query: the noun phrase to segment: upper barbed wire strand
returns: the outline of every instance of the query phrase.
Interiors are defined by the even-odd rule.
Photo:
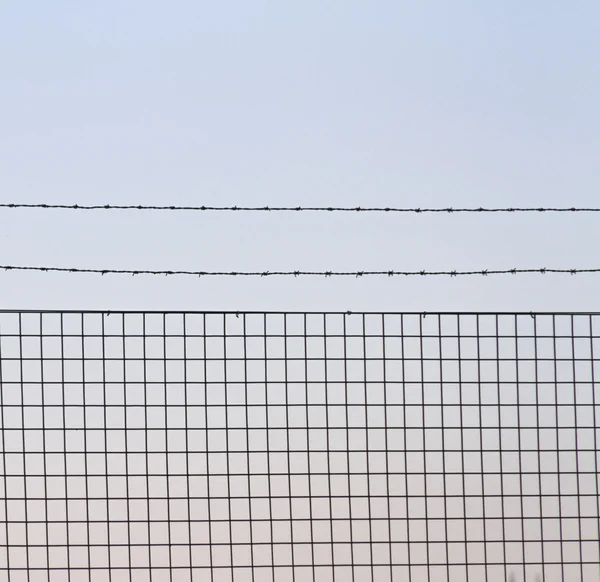
[[[208,206],[146,205],[117,205],[105,204],[101,205],[61,204],[49,204],[41,203],[33,204],[11,203],[0,203],[0,208],[9,209],[77,210],[84,211],[136,210],[141,211],[180,211],[197,212],[201,211],[212,212],[327,212],[408,213],[416,214],[435,213],[584,213],[595,213],[600,212],[600,208],[572,207],[502,207],[498,208],[478,207],[401,208],[397,207],[369,207],[313,206]]]

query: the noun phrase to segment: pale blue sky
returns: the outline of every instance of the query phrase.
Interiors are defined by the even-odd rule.
[[[226,2],[174,1],[37,2],[3,2],[0,8],[0,202],[24,202],[263,205],[526,206],[599,205],[600,99],[600,5],[595,1],[380,1]],[[0,212],[0,263],[88,267],[213,270],[340,269],[459,269],[600,266],[598,217],[578,215],[425,216],[78,213],[4,210]],[[0,273],[1,307],[27,308],[461,310],[597,309],[600,276],[530,276],[465,279],[214,279],[210,280]]]

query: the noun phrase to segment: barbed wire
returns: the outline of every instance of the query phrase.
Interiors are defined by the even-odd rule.
[[[302,206],[188,206],[162,205],[113,205],[109,204],[99,205],[36,204],[0,203],[0,208],[9,209],[27,209],[93,211],[112,211],[116,210],[129,211],[154,211],[223,212],[334,212],[393,213],[412,213],[416,214],[435,213],[574,213],[595,213],[600,212],[600,208],[586,207],[474,207],[405,208],[397,207],[378,207]]]
[[[370,277],[374,276],[391,277],[398,276],[403,277],[446,276],[450,277],[531,274],[568,274],[573,275],[589,273],[600,273],[600,268],[570,269],[545,268],[511,269],[501,269],[434,271],[421,270],[417,271],[382,270],[360,271],[305,271],[299,270],[289,271],[199,271],[177,270],[109,269],[37,266],[0,265],[0,270],[11,271],[26,271],[72,273],[83,273],[105,275],[109,274],[126,275],[184,276],[207,277],[308,277]]]

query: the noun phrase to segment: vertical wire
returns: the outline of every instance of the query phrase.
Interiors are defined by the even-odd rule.
[[[388,417],[387,390],[388,392],[387,374],[386,339],[385,314],[381,314],[382,341],[383,389],[384,423],[384,438],[385,458],[386,490],[388,537],[388,555],[390,580],[393,580],[392,551],[391,505],[390,494],[390,472],[389,451],[388,432],[389,428]],[[344,315],[344,350],[346,342],[345,317]],[[346,367],[346,361],[345,364],[345,378],[347,386]],[[344,360],[346,360],[346,353],[344,352]]]
[[[503,455],[504,455],[502,442],[503,438],[502,405],[500,374],[500,345],[499,322],[499,317],[497,313],[495,316],[495,330],[497,381],[497,397],[498,403],[497,407],[498,415],[498,429],[500,484],[500,504],[501,510],[502,532],[503,566],[505,582],[508,582],[507,562],[506,539],[506,525],[505,506],[504,483],[504,470]]]
[[[311,480],[312,476],[311,465],[310,423],[310,403],[308,385],[309,387],[308,357],[307,322],[306,312],[303,316],[304,338],[304,369],[305,375],[306,427],[307,450],[308,492],[309,513],[310,535],[311,542],[310,546],[311,552],[311,570],[313,580],[316,580],[315,549],[314,538],[314,529],[312,485]]]
[[[343,317],[343,331],[344,351],[343,355],[344,361],[344,375],[345,397],[346,450],[347,464],[348,509],[349,525],[350,554],[351,570],[351,582],[355,582],[355,570],[356,568],[354,554],[353,523],[352,515],[351,474],[350,439],[350,430],[349,426],[350,420],[349,414],[348,389],[347,330],[346,316]]]
[[[61,350],[60,354],[61,366],[61,375],[63,411],[62,417],[63,423],[63,441],[64,453],[63,458],[64,482],[65,498],[68,490],[67,451],[66,415],[65,368],[64,341],[64,331],[63,324],[64,314],[60,313],[60,340]],[[67,547],[66,551],[67,555],[67,582],[71,582],[71,548],[69,526],[70,522],[69,515],[69,504],[65,500],[66,539]],[[83,412],[85,419],[85,409]],[[47,566],[50,567],[50,562]]]
[[[6,568],[7,582],[11,582],[10,540],[9,533],[9,529],[8,508],[9,504],[8,499],[8,485],[6,459],[6,444],[4,402],[4,382],[3,367],[2,344],[2,334],[0,329],[0,435],[2,450],[0,456],[2,459],[2,475],[4,491],[4,520],[6,543]]]
[[[123,367],[122,371],[123,375],[123,392],[125,431],[124,447],[125,451],[125,467],[126,509],[127,533],[128,555],[128,576],[129,582],[132,582],[133,573],[132,568],[131,522],[130,503],[131,498],[130,491],[129,450],[128,442],[129,438],[129,430],[127,422],[128,416],[128,410],[127,395],[128,391],[127,380],[126,352],[125,329],[125,314],[121,313],[121,335],[122,343]],[[105,329],[104,326],[104,317],[102,314],[102,334],[103,358],[104,356]],[[107,489],[107,497],[108,495],[108,487]]]
[[[573,378],[573,399],[575,434],[575,460],[576,482],[578,528],[579,540],[579,561],[581,580],[584,581],[583,556],[583,549],[581,519],[581,503],[580,480],[579,450],[579,440],[578,436],[579,428],[578,416],[577,393],[576,361],[575,342],[574,315],[570,315],[571,331],[572,370]]]
[[[43,460],[44,484],[45,514],[45,542],[46,564],[49,572],[50,565],[50,554],[49,547],[50,543],[49,534],[48,511],[48,495],[47,478],[48,474],[47,467],[47,459],[45,437],[46,432],[45,425],[45,396],[44,373],[44,361],[43,338],[43,314],[39,313],[39,327],[40,365],[41,404],[43,413],[42,418],[43,447],[44,451]],[[64,430],[66,430],[66,425],[63,424]],[[26,497],[25,504],[29,503]],[[63,411],[65,403],[63,399]]]
[[[367,489],[369,539],[369,549],[371,581],[374,581],[373,556],[373,535],[372,526],[373,520],[372,515],[371,478],[370,455],[369,423],[368,414],[369,409],[368,388],[368,378],[366,334],[366,317],[364,313],[362,316],[362,346],[363,350],[364,382],[365,421],[366,443],[366,455]]]
[[[522,459],[523,455],[522,438],[521,408],[520,399],[520,385],[519,362],[518,321],[518,316],[514,315],[515,367],[516,395],[517,427],[518,451],[519,491],[521,525],[521,538],[522,560],[522,573],[524,581],[526,577],[526,568],[527,562],[526,555],[525,532],[524,492],[523,491],[523,463]]]
[[[90,582],[92,577],[91,560],[90,527],[89,498],[89,486],[88,453],[87,438],[88,434],[87,427],[87,410],[86,389],[85,356],[86,358],[84,333],[85,327],[85,315],[82,311],[80,320],[81,328],[81,349],[82,385],[84,420],[83,438],[84,442],[84,462],[85,484],[86,512],[87,534],[87,555],[88,573]],[[109,524],[107,524],[107,536],[109,529]],[[107,550],[110,554],[110,543]],[[107,505],[108,503],[108,491],[107,493]]]
[[[29,524],[27,502],[28,497],[27,478],[27,465],[26,450],[27,452],[25,433],[26,435],[25,412],[24,380],[23,371],[24,373],[23,363],[23,342],[22,319],[22,314],[18,313],[19,344],[19,373],[21,390],[21,420],[22,442],[23,475],[24,505],[25,531],[25,544],[26,574],[27,582],[31,581],[30,559],[29,536]],[[42,445],[43,455],[46,456],[45,437],[43,435]],[[44,419],[45,411],[42,407],[42,417]],[[47,521],[47,513],[45,518]]]
[[[560,457],[559,404],[557,360],[556,331],[556,316],[552,314],[552,327],[554,374],[555,400],[556,443],[557,478],[558,486],[558,511],[559,529],[560,551],[560,563],[561,567],[562,581],[566,582],[565,573],[564,547],[562,508],[561,480]]]
[[[421,396],[421,411],[422,433],[422,441],[423,469],[424,499],[425,531],[426,555],[427,581],[431,582],[431,564],[430,547],[429,524],[429,517],[427,503],[428,496],[427,477],[426,434],[426,419],[425,410],[426,406],[425,385],[424,360],[423,339],[423,317],[419,316],[419,358],[420,374]]]
[[[189,582],[193,582],[193,561],[192,544],[191,505],[190,468],[189,462],[190,456],[188,421],[188,415],[190,411],[188,404],[188,366],[187,343],[188,339],[187,334],[187,317],[184,312],[182,315],[183,353],[183,377],[184,399],[184,423],[185,445],[185,464],[187,503],[188,547],[189,573]]]
[[[590,357],[592,398],[593,420],[594,462],[595,473],[594,477],[595,485],[595,498],[600,501],[600,488],[599,484],[600,476],[600,468],[598,462],[599,449],[598,444],[598,432],[600,428],[600,424],[598,421],[598,411],[595,391],[596,387],[595,378],[594,337],[593,332],[593,317],[591,314],[589,317],[590,343]],[[600,503],[596,503],[596,512],[598,531],[598,540],[600,540]]]
[[[404,453],[404,466],[405,488],[405,505],[406,515],[405,520],[406,529],[407,563],[409,575],[408,582],[413,582],[412,569],[411,548],[409,518],[410,511],[409,496],[408,469],[408,457],[407,448],[408,438],[407,429],[406,378],[406,370],[404,322],[404,314],[400,314],[400,320],[402,373],[401,378],[403,390],[403,419]]]
[[[446,455],[445,428],[444,414],[445,408],[444,398],[443,365],[442,317],[439,313],[437,317],[438,323],[438,336],[439,358],[440,390],[441,435],[442,463],[443,485],[444,524],[445,544],[445,557],[447,582],[451,581],[450,570],[448,516],[447,478]]]
[[[171,505],[170,482],[170,466],[169,459],[170,455],[169,446],[169,422],[168,415],[169,407],[167,383],[167,329],[166,314],[163,312],[162,323],[162,330],[163,334],[162,339],[163,352],[162,356],[163,362],[164,405],[164,415],[165,455],[166,490],[167,524],[168,560],[169,568],[169,581],[173,582],[172,542],[171,529]]]
[[[248,391],[249,387],[248,382],[248,365],[247,344],[248,340],[247,333],[247,320],[245,312],[242,316],[243,328],[243,351],[244,373],[245,404],[245,421],[246,427],[245,431],[246,441],[247,473],[248,501],[249,534],[250,550],[251,582],[255,582],[254,546],[253,537],[252,502],[251,487],[251,468],[250,445],[250,427],[249,404]]]
[[[487,527],[485,482],[484,469],[484,444],[483,417],[482,413],[483,405],[482,391],[483,387],[481,369],[481,347],[480,324],[480,317],[478,313],[476,316],[476,335],[477,357],[477,375],[479,426],[480,451],[481,484],[482,518],[483,522],[482,526],[483,532],[483,548],[485,575],[487,580],[489,577]]]
[[[82,311],[80,320],[81,326],[81,342],[82,356],[81,360],[82,372],[83,401],[84,419],[84,432],[83,436],[84,444],[84,462],[85,484],[86,512],[87,534],[87,557],[88,571],[90,582],[92,577],[91,558],[90,529],[89,494],[89,486],[88,453],[87,438],[88,434],[86,416],[87,418],[86,385],[85,362],[85,340],[84,336],[85,322],[85,315]],[[107,524],[107,541],[109,533],[109,524]],[[108,551],[110,555],[110,544],[108,544]],[[107,505],[108,503],[108,492],[107,490]]]
[[[206,320],[206,312],[203,315],[203,339],[204,357],[203,361],[204,369],[204,380],[205,398],[204,402],[205,416],[205,439],[206,461],[207,506],[208,532],[209,561],[210,575],[210,581],[213,582],[214,578],[214,564],[213,555],[212,532],[211,492],[210,465],[209,417],[208,410],[209,409],[208,386],[208,381],[207,372],[208,368],[207,363],[207,343]]]
[[[536,434],[538,473],[539,503],[540,521],[540,540],[542,571],[542,582],[545,582],[546,570],[545,566],[546,562],[545,557],[544,526],[543,513],[543,503],[542,488],[543,490],[542,473],[541,442],[540,431],[540,416],[539,393],[540,388],[539,379],[538,339],[537,330],[537,318],[534,317],[533,322],[534,334],[534,368],[536,421]]]
[[[289,405],[289,392],[290,388],[288,376],[288,344],[287,321],[287,314],[283,314],[283,318],[284,330],[283,328],[284,340],[284,374],[285,396],[286,430],[287,469],[289,513],[291,566],[292,582],[296,582],[296,574],[295,561],[293,549],[294,545],[294,534],[292,516],[292,502],[291,465],[290,438]]]
[[[101,331],[102,339],[102,351],[101,355],[102,373],[103,408],[104,438],[104,449],[106,500],[106,517],[107,539],[108,550],[107,554],[108,576],[109,582],[112,582],[111,529],[110,503],[109,464],[108,432],[107,409],[107,393],[106,370],[106,358],[105,347],[106,341],[104,321],[104,317],[102,317]],[[125,427],[126,425],[126,417],[127,411],[125,407],[124,411]],[[85,334],[82,326],[82,338],[85,342]],[[88,537],[88,544],[92,543]],[[93,566],[90,562],[89,567]],[[85,366],[85,360],[82,365]],[[85,390],[85,384],[83,389]]]
[[[270,442],[269,405],[269,389],[268,366],[268,353],[267,330],[268,319],[266,312],[263,316],[263,335],[264,357],[265,391],[266,444],[267,478],[267,490],[269,510],[269,524],[270,530],[269,543],[270,551],[271,579],[273,582],[276,580],[275,573],[274,550],[273,533],[274,533],[273,524],[273,511],[272,507],[273,501],[271,483],[271,463]]]
[[[465,559],[465,581],[469,582],[469,564],[468,541],[467,516],[465,462],[465,451],[464,446],[465,438],[465,430],[463,418],[464,416],[463,391],[462,374],[462,358],[461,345],[462,341],[460,321],[460,315],[456,315],[457,327],[458,370],[459,398],[459,409],[460,413],[459,417],[460,429],[461,465],[462,493],[461,497],[463,513],[463,524]]]
[[[230,458],[229,435],[229,409],[227,363],[227,327],[226,314],[223,314],[223,375],[225,406],[225,437],[226,459],[227,487],[228,513],[229,547],[229,551],[231,574],[231,580],[235,581],[234,559],[233,552],[232,512],[231,497],[231,481]]]
[[[326,441],[327,476],[328,486],[329,511],[330,539],[332,562],[332,581],[335,582],[336,576],[336,565],[334,551],[334,536],[332,515],[333,515],[331,473],[330,425],[329,416],[329,382],[328,367],[327,344],[327,315],[323,314],[323,334],[324,362],[324,374],[325,380],[324,384],[325,396]]]
[[[147,387],[148,389],[147,378],[147,367],[148,365],[146,343],[147,345],[146,324],[146,319],[147,313],[142,313],[142,338],[143,342],[142,347],[143,375],[144,409],[144,428],[145,450],[145,465],[146,487],[146,508],[147,512],[148,558],[149,582],[153,581],[152,553],[151,522],[152,515],[150,505],[149,449],[148,408]]]

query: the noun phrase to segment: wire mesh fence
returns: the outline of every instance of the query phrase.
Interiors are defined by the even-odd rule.
[[[597,582],[599,578],[599,490],[600,390],[595,380],[600,374],[600,314],[397,314],[0,312],[1,497],[0,508],[0,577],[10,582],[350,581]]]

